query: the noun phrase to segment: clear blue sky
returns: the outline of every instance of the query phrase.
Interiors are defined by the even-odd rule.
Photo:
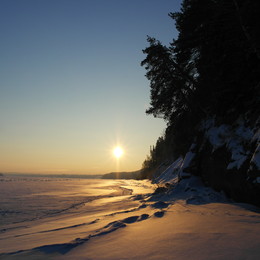
[[[145,57],[141,50],[147,46],[146,35],[156,37],[167,45],[177,34],[174,23],[167,13],[179,10],[181,0],[38,0],[0,0],[0,30],[1,34],[0,49],[0,145],[0,172],[70,173],[103,173],[116,170],[115,165],[119,163],[112,156],[112,150],[118,143],[124,150],[124,155],[120,160],[120,170],[138,170],[149,151],[149,146],[154,144],[165,128],[165,121],[145,115],[145,111],[149,104],[149,81],[144,77],[145,71],[139,64]]]

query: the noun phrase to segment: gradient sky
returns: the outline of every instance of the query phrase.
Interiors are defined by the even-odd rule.
[[[0,53],[0,172],[100,174],[117,170],[117,162],[112,153],[113,146],[120,144],[126,152],[120,160],[120,170],[130,171],[140,169],[143,162],[149,152],[150,146],[154,144],[166,126],[164,121],[144,114],[149,105],[149,83],[145,76],[145,70],[139,64],[145,57],[141,50],[147,46],[146,35],[155,37],[167,45],[177,34],[174,23],[167,13],[179,10],[181,0],[0,0],[0,30],[1,34]]]

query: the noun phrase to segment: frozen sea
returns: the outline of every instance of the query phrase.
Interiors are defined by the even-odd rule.
[[[259,209],[251,205],[234,203],[227,200],[224,196],[203,185],[197,177],[193,177],[176,182],[174,187],[166,193],[152,193],[156,187],[148,181],[62,178],[7,176],[0,178],[0,260],[26,259],[33,260],[50,259],[105,260],[126,259],[171,259],[186,260],[190,259],[209,260],[235,260],[239,259],[256,260],[260,259],[260,218]]]
[[[17,224],[34,220],[48,218],[57,215],[76,213],[81,207],[86,207],[86,204],[98,199],[125,195],[129,195],[133,193],[132,188],[124,187],[124,181],[93,179],[67,178],[63,178],[24,176],[0,177],[0,232],[6,229],[13,224]],[[153,185],[149,185],[148,190]]]

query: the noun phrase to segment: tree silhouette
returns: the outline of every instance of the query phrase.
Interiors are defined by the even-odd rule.
[[[147,71],[146,76],[150,83],[150,107],[146,112],[155,116],[164,118],[167,122],[167,127],[165,135],[150,153],[146,162],[148,166],[150,159],[153,163],[149,165],[155,167],[164,160],[158,151],[170,151],[171,155],[165,155],[164,159],[183,154],[198,132],[200,121],[212,117],[227,121],[235,120],[238,116],[260,112],[260,1],[250,0],[228,0],[224,1],[208,0],[184,0],[179,12],[168,14],[175,21],[176,27],[179,32],[178,38],[172,41],[168,47],[161,44],[161,42],[152,37],[148,37],[149,47],[143,50],[146,57],[141,64]]]

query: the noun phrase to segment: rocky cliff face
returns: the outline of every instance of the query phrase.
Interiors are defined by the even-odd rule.
[[[205,183],[211,186],[217,190],[223,190],[227,195],[236,200],[244,202],[249,202],[260,205],[260,138],[259,121],[258,119],[254,125],[250,124],[244,120],[240,119],[229,125],[225,124],[217,125],[214,120],[209,120],[203,124],[197,143],[197,147],[194,151],[196,155],[193,162],[196,167],[195,174],[201,176]]]
[[[213,187],[216,191],[224,191],[226,195],[237,201],[251,203],[260,206],[260,117],[252,122],[241,118],[235,121],[232,125],[228,124],[220,124],[214,119],[207,120],[202,123],[194,142],[184,158],[179,158],[165,171],[157,175],[156,182],[167,182],[171,183],[171,179],[175,179],[177,173],[179,179],[186,178],[191,174],[200,176],[206,185]]]

